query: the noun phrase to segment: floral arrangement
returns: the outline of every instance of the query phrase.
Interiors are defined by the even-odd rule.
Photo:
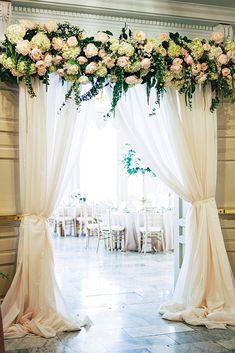
[[[229,41],[225,42],[223,33],[219,32],[212,33],[208,42],[204,39],[183,37],[177,33],[161,34],[158,39],[147,37],[145,33],[141,31],[132,32],[125,27],[118,38],[114,37],[110,31],[99,32],[89,38],[79,27],[64,23],[48,22],[43,25],[26,20],[21,20],[19,24],[10,25],[5,33],[6,38],[2,45],[0,59],[0,80],[15,82],[23,79],[31,96],[35,96],[31,81],[33,77],[42,80],[47,86],[49,82],[49,74],[53,72],[57,73],[63,81],[73,82],[65,98],[65,102],[74,93],[76,105],[95,96],[106,85],[111,85],[113,89],[113,94],[111,110],[113,112],[121,96],[131,87],[137,84],[146,84],[147,98],[153,88],[156,92],[158,105],[166,87],[174,87],[185,95],[186,103],[191,107],[192,96],[197,84],[202,85],[211,84],[214,92],[214,97],[211,104],[211,112],[215,109],[222,100],[227,96],[234,102],[235,58],[235,41]],[[80,86],[89,82],[93,85],[86,94],[80,94]]]
[[[126,144],[127,149],[126,153],[124,153],[121,161],[124,167],[124,168],[130,176],[131,175],[136,174],[140,172],[143,175],[147,173],[151,173],[153,175],[152,176],[156,177],[156,174],[148,167],[144,166],[142,160],[136,155],[136,151],[132,148],[130,144]]]
[[[86,194],[82,194],[82,193],[78,191],[75,191],[71,193],[70,196],[71,200],[76,202],[79,201],[77,202],[82,203],[86,202]]]

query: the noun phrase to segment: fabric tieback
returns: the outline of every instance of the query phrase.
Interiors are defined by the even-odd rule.
[[[36,218],[38,220],[47,221],[48,218],[44,216],[40,215],[33,214],[27,213],[29,214],[23,214],[23,219],[27,217]]]
[[[192,203],[192,207],[193,206],[203,205],[209,203],[213,203],[214,206],[216,206],[215,198],[213,197],[210,198],[202,200],[199,200]]]

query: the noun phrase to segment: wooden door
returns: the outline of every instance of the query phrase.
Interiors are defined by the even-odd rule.
[[[217,176],[216,199],[225,245],[233,272],[235,276],[235,105],[225,101],[218,110],[217,122],[218,124],[218,159]],[[182,264],[184,253],[184,247],[185,217],[189,204],[178,197],[175,197],[175,220],[174,224],[175,262],[175,283],[176,281]]]
[[[13,217],[8,217],[19,213],[19,178],[18,143],[18,88],[13,85],[9,85],[0,83],[0,271],[7,275],[8,279],[0,279],[0,299],[4,296],[10,285],[15,272],[15,268],[17,252],[19,228],[19,222],[13,220]]]
[[[220,215],[220,221],[226,248],[233,272],[235,275],[235,104],[231,104],[230,102],[226,102],[218,109],[218,158],[217,181],[216,199]]]

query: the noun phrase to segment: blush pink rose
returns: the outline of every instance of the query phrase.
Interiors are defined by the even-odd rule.
[[[79,56],[77,59],[78,63],[81,65],[85,64],[88,60],[87,58],[83,56]]]
[[[186,57],[185,55],[184,61],[189,65],[193,65],[194,63],[194,61],[191,55],[187,55]]]
[[[226,54],[222,54],[218,56],[220,57],[217,58],[217,62],[222,65],[224,65],[228,63],[229,59],[227,55]]]
[[[182,67],[183,68],[181,64],[177,64],[179,65],[171,65],[170,69],[172,72],[177,74],[178,73],[182,71]]]
[[[30,51],[31,47],[31,45],[29,41],[27,40],[21,40],[17,42],[16,48],[16,52],[23,55],[24,56],[28,55]]]
[[[55,50],[60,51],[62,49],[64,42],[62,38],[60,38],[54,37],[52,40],[52,46]]]
[[[127,67],[125,66],[129,65],[130,62],[128,57],[126,56],[122,56],[118,58],[117,62],[117,66],[123,67]]]
[[[89,43],[84,49],[85,54],[87,58],[90,58],[96,56],[98,53],[98,49],[93,43]]]
[[[206,63],[202,63],[201,65],[201,69],[202,71],[206,71],[208,69],[208,65]]]
[[[95,73],[95,72],[98,68],[98,64],[94,62],[92,62],[87,65],[85,70],[86,74],[91,74]]]
[[[181,65],[183,61],[181,58],[175,58],[173,61],[173,65]]]
[[[224,33],[222,32],[213,32],[210,37],[210,39],[216,43],[217,44],[222,43],[224,40]]]
[[[130,85],[140,84],[142,81],[142,79],[137,77],[136,75],[133,75],[129,76],[125,78],[125,82]]]
[[[145,70],[148,70],[150,68],[151,64],[151,60],[148,58],[144,58],[144,60],[143,58],[141,62],[140,65],[141,63],[141,68]]]
[[[37,61],[43,58],[43,56],[41,50],[37,48],[33,48],[30,53],[31,54],[29,54],[32,60]]]
[[[222,70],[222,74],[224,77],[228,77],[226,76],[230,75],[231,70],[228,68],[223,68]]]

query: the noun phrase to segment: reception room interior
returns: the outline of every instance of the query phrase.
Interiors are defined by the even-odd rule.
[[[231,0],[159,0],[107,2],[103,0],[88,0],[81,2],[73,0],[12,0],[0,2],[0,353],[212,353],[235,352],[235,188],[234,184],[235,162],[235,3]]]

